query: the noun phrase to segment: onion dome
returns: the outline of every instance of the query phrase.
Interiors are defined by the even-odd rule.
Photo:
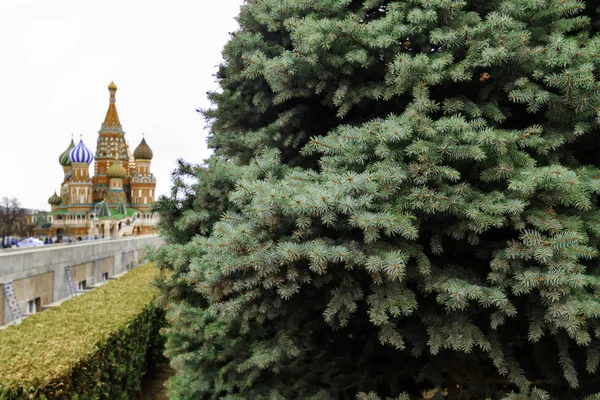
[[[62,201],[61,197],[57,195],[56,190],[53,195],[48,199],[48,203],[51,205],[56,206],[60,205],[60,204]]]
[[[115,158],[115,160],[111,167],[109,167],[106,171],[106,175],[110,178],[116,178],[123,179],[127,174],[127,173],[126,169],[121,166],[117,158]]]
[[[81,139],[77,146],[72,149],[69,153],[69,160],[73,163],[85,163],[90,164],[94,158],[92,152],[84,145]]]
[[[147,144],[145,140],[145,138],[143,138],[141,142],[135,150],[134,152],[134,156],[136,160],[151,160],[153,157],[153,153],[149,146]]]
[[[113,81],[110,81],[112,82],[108,85],[108,89],[111,91],[116,91],[117,89],[117,87]]]
[[[75,147],[73,139],[72,139],[69,146],[68,147],[59,157],[59,163],[63,166],[69,166],[71,165],[71,161],[69,159],[69,152]]]

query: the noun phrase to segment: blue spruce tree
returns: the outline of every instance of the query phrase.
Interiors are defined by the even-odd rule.
[[[469,399],[580,399],[599,392],[600,332],[600,205],[600,43],[597,3],[574,0],[248,0],[240,10],[238,30],[223,50],[225,60],[217,75],[222,90],[209,95],[215,107],[202,111],[212,127],[209,143],[215,154],[202,166],[181,162],[174,176],[172,194],[157,202],[165,245],[155,256],[156,264],[172,273],[159,283],[168,312],[167,353],[177,373],[170,383],[171,399],[284,399],[345,400],[383,397]]]

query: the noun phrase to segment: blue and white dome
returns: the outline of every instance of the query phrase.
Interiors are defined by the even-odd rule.
[[[89,164],[94,160],[93,153],[84,145],[82,139],[80,141],[69,153],[69,160],[73,163],[85,163]]]

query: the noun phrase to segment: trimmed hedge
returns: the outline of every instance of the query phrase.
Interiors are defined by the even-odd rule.
[[[119,279],[108,283],[84,295],[73,298],[56,307],[25,319],[20,326],[12,326],[0,332],[0,400],[23,399],[133,399],[139,393],[141,379],[153,357],[159,357],[163,343],[159,331],[164,324],[164,313],[154,302],[158,292],[151,282],[157,275],[157,271],[150,263],[130,271]]]

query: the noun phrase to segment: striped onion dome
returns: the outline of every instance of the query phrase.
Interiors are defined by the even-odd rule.
[[[151,160],[153,157],[153,153],[149,146],[147,144],[145,140],[145,138],[143,138],[141,142],[137,147],[134,152],[134,156],[137,161],[137,159],[142,160]]]
[[[127,172],[125,168],[121,166],[117,158],[115,158],[114,162],[106,171],[106,175],[110,178],[116,178],[123,179],[127,174]]]
[[[84,145],[81,139],[77,146],[72,149],[69,153],[69,160],[73,163],[85,163],[90,164],[94,158],[92,152]]]
[[[69,146],[68,147],[59,157],[59,163],[63,166],[70,166],[71,163],[69,159],[69,152],[75,147],[73,139],[72,139]]]
[[[61,197],[57,195],[56,190],[53,195],[48,199],[48,203],[51,205],[56,205],[54,206],[60,205],[60,204],[62,201]]]

